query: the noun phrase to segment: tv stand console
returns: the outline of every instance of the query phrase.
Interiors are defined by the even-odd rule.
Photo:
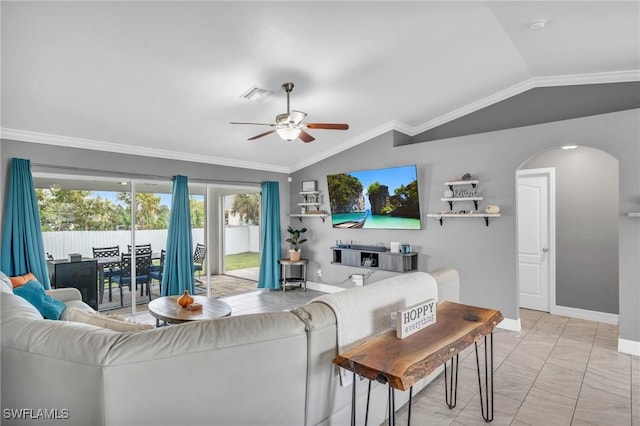
[[[408,253],[398,253],[386,251],[381,251],[380,249],[370,250],[354,248],[358,246],[346,247],[337,246],[331,248],[333,252],[332,263],[347,266],[361,267],[376,270],[383,270],[395,272],[408,272],[417,270],[418,264],[418,253],[414,252]]]

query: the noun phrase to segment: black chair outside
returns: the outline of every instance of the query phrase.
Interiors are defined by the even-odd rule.
[[[101,304],[103,301],[105,280],[109,281],[109,302],[112,302],[112,289],[110,283],[111,276],[119,272],[119,263],[120,250],[118,245],[113,247],[93,247],[93,258],[99,259],[100,258],[118,258],[118,261],[105,263],[99,262],[99,267],[101,271],[99,279],[99,303]]]
[[[149,244],[144,244],[136,245],[136,254],[139,254],[152,253],[152,250],[150,242]],[[128,245],[128,253],[131,253],[131,245]]]
[[[197,243],[194,253],[194,272],[203,272],[203,265],[206,255],[206,246],[202,244]],[[203,274],[201,273],[197,275],[200,277]],[[198,278],[197,281],[201,281]]]
[[[159,290],[159,294],[162,294],[161,285],[162,287],[162,278],[165,261],[166,250],[162,249],[160,257],[160,263],[157,265],[152,265],[150,269],[150,273],[149,274],[151,279],[154,279],[158,281]]]
[[[132,267],[132,253],[121,253],[120,270],[118,274],[114,274],[110,279],[109,284],[110,286],[112,281],[118,284],[120,291],[120,296],[121,306],[124,306],[123,301],[123,286],[128,286],[131,293],[132,289]],[[141,294],[142,296],[145,285],[149,296],[150,302],[152,297],[150,290],[150,279],[151,253],[140,254],[136,253],[136,278],[135,289],[137,290],[139,283],[141,286]]]

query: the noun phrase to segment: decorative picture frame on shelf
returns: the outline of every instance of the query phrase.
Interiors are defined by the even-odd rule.
[[[315,180],[311,180],[309,181],[302,181],[302,192],[309,192],[316,191],[316,182]]]

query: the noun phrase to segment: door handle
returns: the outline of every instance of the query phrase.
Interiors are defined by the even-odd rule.
[[[550,250],[546,247],[545,247],[541,250],[545,253],[549,251]]]

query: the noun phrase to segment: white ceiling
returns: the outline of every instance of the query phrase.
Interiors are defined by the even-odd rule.
[[[136,2],[58,1],[24,2],[2,1],[2,111],[2,137],[16,139],[286,172],[294,171],[393,128],[416,134],[470,104],[489,99],[530,82],[585,82],[585,74],[597,74],[593,80],[628,78],[640,69],[640,18],[638,1],[540,1],[534,2],[480,1],[274,2],[262,1]],[[316,139],[314,143],[286,142],[273,134],[252,142],[245,140],[269,127],[229,125],[229,121],[273,122],[277,114],[286,112],[286,97],[280,86],[288,80],[295,83],[290,106],[308,113],[307,122],[347,122],[349,131],[308,130]],[[239,98],[253,85],[275,92],[260,103]],[[533,31],[528,25],[539,18],[548,21],[545,30]]]

